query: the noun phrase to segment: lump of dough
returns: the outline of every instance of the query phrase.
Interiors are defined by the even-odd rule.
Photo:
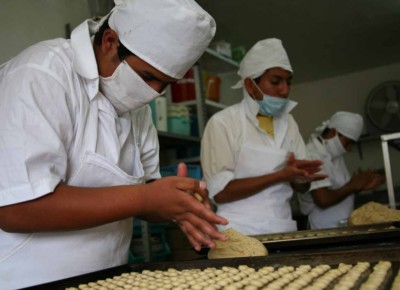
[[[216,248],[213,250],[211,249],[208,254],[208,259],[229,258],[239,257],[260,256],[264,256],[268,255],[268,252],[264,245],[258,240],[254,238],[246,236],[231,228],[221,232],[228,238],[226,241],[216,241]]]
[[[400,221],[400,210],[391,209],[379,203],[373,202],[368,202],[359,208],[353,211],[350,216],[349,221],[349,225],[364,225],[371,224],[388,222],[395,221]]]

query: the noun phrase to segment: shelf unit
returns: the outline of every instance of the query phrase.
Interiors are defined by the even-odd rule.
[[[195,90],[195,99],[176,103],[172,101],[171,91],[167,91],[166,96],[168,104],[176,104],[186,106],[190,108],[191,112],[195,114],[197,118],[199,137],[188,136],[159,131],[158,133],[160,145],[160,151],[175,149],[180,150],[180,152],[184,151],[188,148],[196,146],[199,148],[202,134],[204,130],[208,118],[215,113],[227,107],[225,104],[206,99],[205,84],[202,76],[204,71],[214,73],[212,74],[224,73],[235,70],[239,67],[239,64],[233,60],[222,55],[211,49],[207,49],[199,61],[193,68],[194,72]],[[184,162],[200,164],[200,157],[189,153],[187,156],[178,158],[172,163]],[[161,161],[162,165],[172,165],[167,163]]]
[[[220,54],[214,50],[207,48],[205,53],[201,59],[200,60],[205,68],[210,71],[218,73],[224,73],[232,71],[233,68],[237,68],[239,67],[239,63],[231,59]]]

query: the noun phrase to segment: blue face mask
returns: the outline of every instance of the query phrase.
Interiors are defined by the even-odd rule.
[[[286,107],[288,102],[288,100],[283,98],[275,97],[270,96],[263,94],[263,100],[256,100],[260,107],[259,112],[260,114],[268,116],[275,116],[273,117],[279,116],[282,114]]]
[[[269,116],[273,116],[275,117],[281,115],[285,109],[288,103],[288,99],[284,98],[270,96],[263,93],[259,87],[254,83],[257,87],[259,91],[263,94],[263,100],[255,100],[259,105],[260,106],[259,113],[263,115]]]

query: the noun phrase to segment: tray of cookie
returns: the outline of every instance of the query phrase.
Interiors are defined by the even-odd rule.
[[[268,250],[278,250],[310,247],[314,248],[330,246],[355,245],[366,243],[374,243],[394,241],[400,241],[400,222],[389,222],[385,223],[335,228],[318,230],[308,230],[252,236],[260,241],[266,246]]]
[[[50,289],[54,290],[63,289],[73,290],[80,289],[115,289],[119,290],[126,289],[176,289],[198,289],[211,290],[224,289],[228,290],[243,289],[288,289],[347,289],[351,290],[362,289],[400,289],[400,246],[391,246],[379,249],[361,249],[349,251],[340,251],[315,254],[294,254],[283,256],[276,256],[233,258],[210,260],[201,260],[182,262],[158,262],[131,264],[37,286],[25,289]]]

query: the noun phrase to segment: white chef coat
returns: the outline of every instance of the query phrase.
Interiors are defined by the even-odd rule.
[[[241,103],[233,105],[214,115],[208,122],[202,138],[201,155],[201,160],[204,177],[207,183],[210,196],[213,197],[225,187],[231,180],[262,175],[278,171],[286,164],[289,152],[294,152],[297,159],[307,159],[305,144],[299,132],[298,127],[292,116],[288,113],[294,106],[289,106],[286,113],[279,117],[274,117],[274,139],[258,126],[257,115],[260,107],[244,90],[244,97]],[[218,204],[217,213],[227,218],[230,223],[225,227],[220,225],[220,229],[232,227],[245,234],[252,235],[296,230],[296,223],[292,219],[289,200],[294,192],[288,183],[274,185],[257,194],[244,199],[228,203]]]
[[[354,193],[337,204],[325,209],[319,208],[314,202],[311,192],[303,193],[298,195],[300,208],[303,214],[308,215],[309,223],[311,229],[315,229],[334,228],[339,226],[339,221],[347,219],[353,210],[354,208]],[[339,188],[346,184],[350,179],[351,177],[345,164],[343,156],[333,159],[322,143],[316,138],[313,136],[307,144],[307,148],[310,158],[318,159],[323,161],[322,170],[318,173],[328,175],[328,178],[322,180],[316,181],[311,184],[310,191],[325,187],[334,190]]]
[[[98,187],[127,184],[141,184],[148,180],[159,178],[158,145],[157,133],[152,123],[149,106],[118,116],[110,103],[98,90],[99,78],[89,30],[93,22],[83,23],[74,30],[70,40],[56,39],[39,43],[28,48],[0,68],[0,178],[0,207],[35,199],[52,192],[60,181],[70,185]],[[0,230],[0,289],[13,289],[39,284],[127,263],[129,247],[132,231],[132,218],[85,230],[26,234],[8,233]]]

